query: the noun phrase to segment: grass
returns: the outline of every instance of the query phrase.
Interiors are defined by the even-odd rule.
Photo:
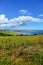
[[[5,30],[0,30],[0,36],[13,36],[17,35],[17,33],[13,31]]]
[[[43,65],[43,35],[39,35],[29,36],[19,36],[13,35],[15,36],[0,36],[0,65]],[[15,33],[13,32],[9,34]]]

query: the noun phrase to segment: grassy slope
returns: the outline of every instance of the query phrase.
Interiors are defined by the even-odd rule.
[[[0,30],[0,36],[12,36],[17,35],[17,33],[13,31],[4,30]]]
[[[43,65],[43,35],[38,35],[34,36],[6,36],[4,37],[5,36],[0,36],[0,65]]]

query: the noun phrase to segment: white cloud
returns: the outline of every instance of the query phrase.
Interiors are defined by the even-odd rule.
[[[26,14],[27,15],[31,15],[33,13],[31,13],[27,10],[22,10],[24,9],[20,10],[19,9],[19,13],[25,15]]]
[[[39,14],[39,16],[43,16],[43,14]]]
[[[0,17],[0,23],[4,23],[8,22],[8,18],[6,18],[4,14],[1,14]]]
[[[37,18],[31,17],[33,16],[19,16],[18,18],[14,18],[13,21],[20,23],[21,22],[43,22],[43,19]]]
[[[31,16],[20,16],[16,18],[13,18],[9,20],[10,19],[6,18],[6,16],[2,14],[1,16],[0,14],[0,28],[8,28],[16,26],[22,25],[27,22],[43,22],[43,19],[37,18],[35,18]]]
[[[24,14],[28,13],[28,10],[19,10],[20,13]]]

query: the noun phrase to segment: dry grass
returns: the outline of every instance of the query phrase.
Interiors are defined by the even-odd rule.
[[[0,65],[43,65],[43,35],[38,35],[34,36],[6,36],[4,37],[5,36],[0,36]]]

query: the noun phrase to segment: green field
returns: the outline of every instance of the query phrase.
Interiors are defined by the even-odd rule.
[[[0,38],[0,65],[43,65],[43,35],[39,35],[25,36],[16,36],[17,33],[10,31],[11,32],[7,31],[9,32],[5,31],[7,32],[3,31],[5,32],[0,31],[4,34],[9,34],[12,36],[6,35],[8,36],[5,35],[4,37],[1,33]],[[1,37],[1,35],[2,35],[2,36]]]

